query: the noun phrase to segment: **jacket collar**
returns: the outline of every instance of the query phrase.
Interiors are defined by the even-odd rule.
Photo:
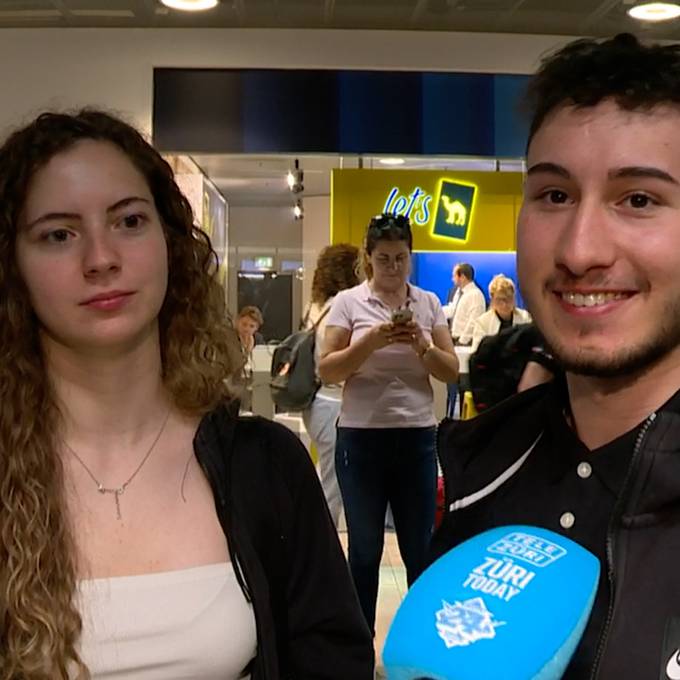
[[[581,441],[569,422],[569,405],[566,385],[563,380],[556,380],[549,396],[550,406],[547,410],[547,423],[553,439],[560,450],[561,455],[557,455],[552,463],[552,478],[557,480],[566,474],[573,474],[573,470],[582,462],[589,462],[593,472],[614,496],[618,496],[624,486],[640,424],[599,448],[591,450]]]

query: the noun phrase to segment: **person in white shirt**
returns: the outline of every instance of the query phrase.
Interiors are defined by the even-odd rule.
[[[498,334],[502,329],[521,324],[532,323],[531,315],[526,310],[516,307],[515,286],[513,280],[499,273],[492,280],[489,285],[490,309],[474,320],[472,327],[472,352],[476,351],[482,339],[486,336]]]
[[[452,273],[452,280],[456,289],[451,301],[442,308],[449,323],[454,344],[461,345],[469,345],[472,340],[472,326],[475,319],[486,311],[486,301],[483,293],[474,281],[474,268],[469,263],[459,263],[454,266]]]
[[[443,307],[444,314],[448,321],[454,345],[469,345],[472,340],[472,326],[475,319],[486,311],[486,301],[482,292],[474,281],[474,267],[468,263],[457,263],[452,270],[452,280],[455,287],[449,295],[449,301]],[[462,375],[462,384],[454,383],[447,384],[447,417],[453,418],[456,414],[456,402],[462,403],[462,393],[469,387],[466,376]]]

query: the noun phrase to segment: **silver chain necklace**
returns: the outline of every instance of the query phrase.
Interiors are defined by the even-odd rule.
[[[120,498],[134,479],[149,458],[161,436],[169,419],[170,411],[169,409],[159,431],[148,450],[137,467],[129,478],[120,487],[105,487],[94,475],[90,469],[82,459],[76,452],[67,442],[63,442],[66,447],[73,455],[96,485],[99,493],[103,495],[108,494],[113,494],[115,499],[116,507],[117,519],[122,521],[120,502]]]

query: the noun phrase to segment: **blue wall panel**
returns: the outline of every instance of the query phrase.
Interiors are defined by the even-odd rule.
[[[321,152],[338,147],[338,91],[336,74],[331,71],[285,71],[253,70],[247,72],[247,77],[242,77],[242,111],[244,148],[247,153],[266,153],[277,149],[283,144],[289,149],[299,153]]]
[[[528,119],[521,110],[521,104],[528,80],[528,76],[497,75],[493,77],[494,97],[494,108],[493,119],[495,156],[520,157],[524,156],[528,129]]]
[[[421,154],[421,127],[423,122],[421,112],[421,75],[416,73],[355,71],[339,71],[338,76],[338,94],[340,109],[340,130],[338,150],[347,153],[365,154],[370,153],[393,153],[398,147],[403,154]]]
[[[437,154],[448,153],[464,155],[494,156],[494,96],[493,81],[489,76],[477,74],[439,73],[423,73],[422,131],[423,129],[422,154]]]
[[[517,107],[527,77],[481,74],[366,71],[243,69],[176,69],[160,68],[154,70],[154,101],[153,120],[154,142],[160,150],[178,152],[249,153],[323,153],[503,156],[523,156],[527,127],[519,115]]]

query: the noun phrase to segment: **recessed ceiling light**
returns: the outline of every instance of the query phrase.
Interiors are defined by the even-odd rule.
[[[200,11],[212,9],[217,6],[219,0],[161,0],[162,4],[172,9],[187,11]]]
[[[662,22],[680,17],[680,6],[674,3],[654,2],[634,6],[627,11],[630,16],[641,21],[652,22]]]
[[[380,158],[379,163],[384,165],[391,166],[403,165],[406,161],[402,158]]]

